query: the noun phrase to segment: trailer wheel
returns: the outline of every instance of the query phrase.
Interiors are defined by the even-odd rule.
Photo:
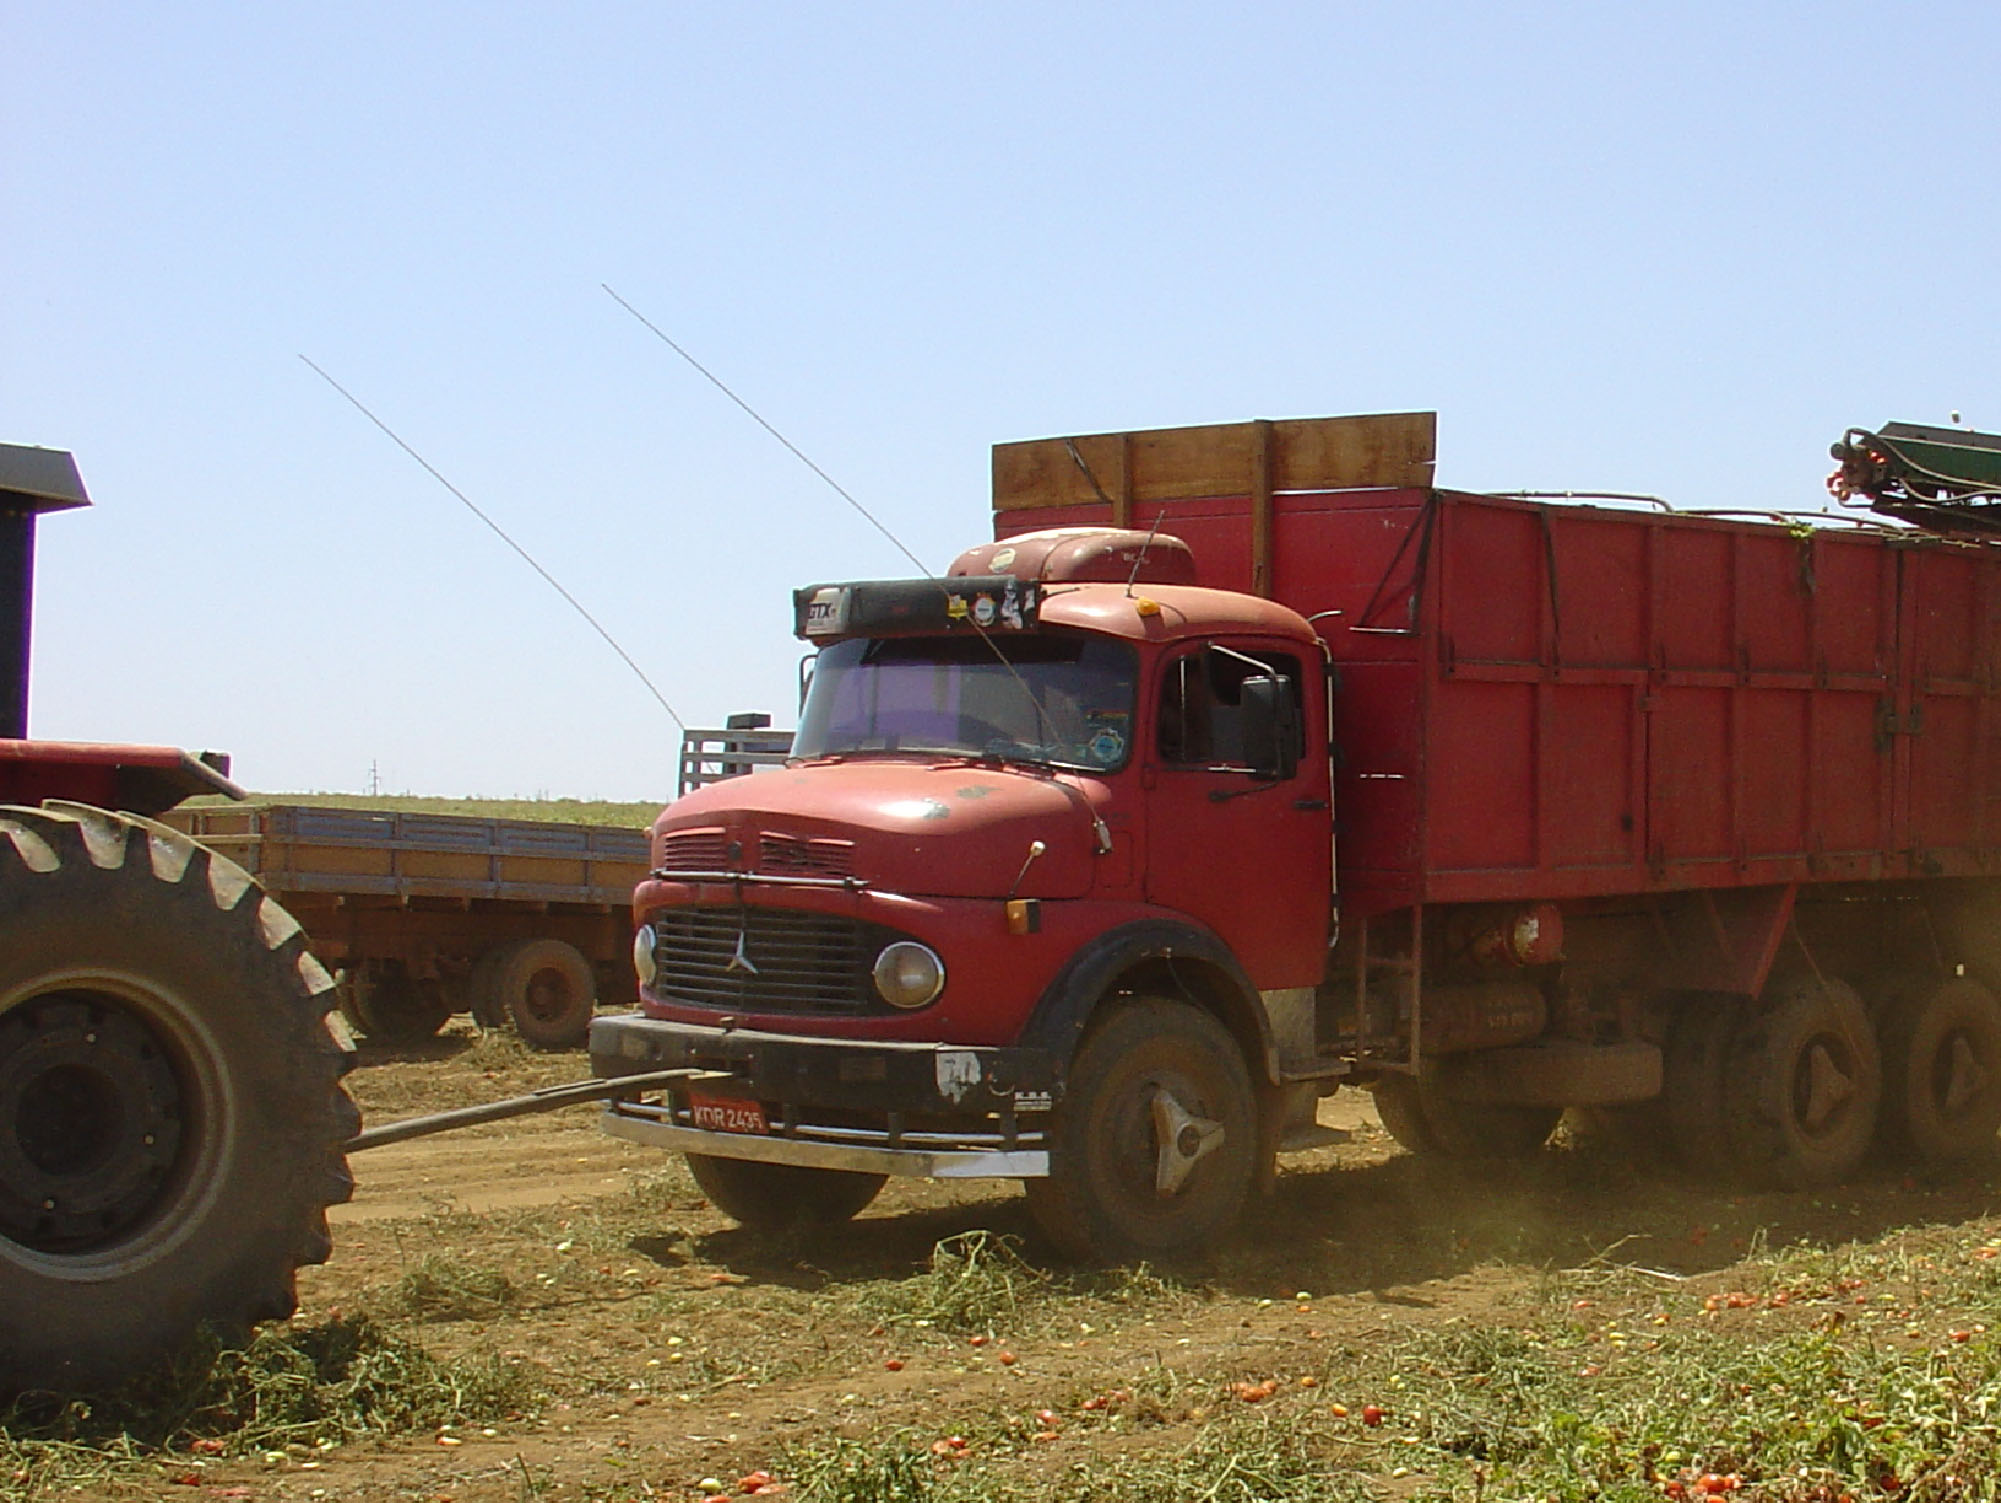
[[[698,1186],[711,1203],[749,1230],[774,1231],[791,1227],[836,1225],[850,1220],[873,1201],[885,1183],[884,1175],[741,1160],[689,1153],[684,1156]]]
[[[507,1022],[506,1011],[499,998],[495,984],[500,964],[510,946],[494,946],[482,952],[475,958],[466,981],[467,1009],[481,1028],[496,1029],[501,1027]]]
[[[348,971],[341,1000],[341,1012],[356,1028],[374,1042],[388,1044],[417,1044],[436,1035],[453,1012],[438,983],[412,977],[400,961],[361,962]]]
[[[538,938],[506,948],[496,965],[492,993],[523,1039],[541,1049],[575,1048],[585,1042],[596,1005],[595,976],[588,960],[573,946],[561,940]]]
[[[1251,1184],[1258,1155],[1255,1107],[1248,1072],[1235,1040],[1215,1017],[1187,1003],[1144,997],[1114,1004],[1090,1027],[1072,1062],[1065,1092],[1049,1123],[1050,1176],[1024,1182],[1031,1213],[1043,1232],[1066,1254],[1088,1262],[1171,1258],[1202,1250],[1235,1222]]]
[[[1431,1080],[1402,1075],[1383,1076],[1371,1087],[1380,1120],[1396,1141],[1412,1154],[1466,1160],[1527,1157],[1543,1147],[1563,1114],[1562,1108],[1467,1102],[1443,1094]]]
[[[1724,1117],[1738,1168],[1752,1182],[1796,1190],[1837,1182],[1859,1165],[1872,1140],[1882,1095],[1881,1062],[1875,1033],[1859,996],[1845,982],[1799,978],[1778,983],[1740,1025],[1730,1043],[1725,1074]]]
[[[127,1380],[164,1362],[206,1322],[227,1338],[295,1309],[294,1270],[329,1254],[325,1208],[352,1193],[342,1149],[359,1117],[339,1084],[352,1056],[329,1026],[333,981],[307,952],[300,926],[239,867],[162,825],[71,805],[0,812],[0,1079],[0,1392],[83,1390]]]
[[[1992,1153],[2001,1127],[2001,1002],[1980,982],[1965,977],[1950,979],[1910,1006],[1892,1008],[1884,1015],[1880,1031],[1884,1087],[1882,1134],[1888,1144],[1926,1161],[1953,1162]]]

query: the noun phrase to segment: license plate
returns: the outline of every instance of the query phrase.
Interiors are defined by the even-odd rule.
[[[691,1121],[695,1128],[726,1133],[760,1135],[767,1134],[769,1129],[761,1102],[690,1094]]]

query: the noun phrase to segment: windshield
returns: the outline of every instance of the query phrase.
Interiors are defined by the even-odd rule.
[[[1137,672],[1136,654],[1129,644],[1085,636],[1040,634],[984,638],[973,635],[844,640],[819,652],[793,753],[806,758],[846,753],[913,752],[998,758],[1103,772],[1123,766],[1130,751]]]

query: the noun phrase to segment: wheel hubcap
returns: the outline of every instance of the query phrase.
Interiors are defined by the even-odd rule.
[[[81,1253],[115,1243],[144,1219],[167,1190],[183,1142],[183,1091],[162,1040],[144,1020],[124,1010],[78,994],[56,994],[12,1009],[0,1019],[0,1234],[37,1252]]]
[[[1824,1041],[1816,1041],[1807,1049],[1804,1063],[1804,1098],[1799,1118],[1808,1132],[1819,1133],[1827,1129],[1856,1095],[1857,1085],[1852,1073],[1844,1067]]]
[[[1154,1188],[1160,1196],[1171,1196],[1181,1189],[1199,1162],[1223,1146],[1226,1133],[1221,1122],[1192,1114],[1166,1087],[1155,1090],[1150,1106],[1157,1151]]]
[[[544,1023],[556,1022],[566,1017],[571,1008],[571,992],[566,978],[561,971],[552,967],[537,971],[527,984],[524,1001],[527,1011],[537,1020]]]
[[[1964,1033],[1953,1035],[1942,1062],[1945,1066],[1943,1088],[1940,1097],[1940,1107],[1947,1117],[1959,1116],[1988,1089],[1990,1074],[1982,1065],[1971,1042]]]

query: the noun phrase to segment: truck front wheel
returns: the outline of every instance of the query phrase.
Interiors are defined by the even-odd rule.
[[[836,1225],[851,1219],[872,1202],[886,1181],[884,1175],[686,1154],[689,1170],[704,1195],[719,1209],[747,1228],[764,1232],[788,1227]]]
[[[1235,1040],[1214,1016],[1191,1005],[1156,997],[1114,1003],[1089,1029],[1072,1063],[1063,1098],[1051,1119],[1049,1177],[1025,1181],[1029,1208],[1040,1229],[1066,1254],[1087,1262],[1165,1259],[1196,1252],[1220,1237],[1237,1218],[1250,1187],[1257,1159],[1255,1108],[1248,1072]]]
[[[114,814],[72,807],[0,810],[0,1190],[0,1392],[84,1389],[125,1380],[165,1360],[206,1322],[228,1338],[294,1310],[294,1270],[329,1253],[325,1208],[351,1194],[342,1147],[360,1124],[339,1082],[351,1059],[326,1028],[333,982],[307,952],[300,927],[239,868],[174,831]]]

